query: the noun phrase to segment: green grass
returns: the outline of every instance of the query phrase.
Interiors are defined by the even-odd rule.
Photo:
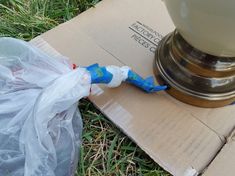
[[[169,174],[162,169],[152,160],[137,146],[126,136],[122,133],[87,100],[82,100],[80,103],[80,110],[81,108],[84,123],[83,144],[81,148],[81,152],[80,163],[76,175],[83,176],[138,176],[168,176]],[[46,31],[70,19],[96,4],[100,0],[0,0],[0,36],[7,36],[22,39],[28,41]]]

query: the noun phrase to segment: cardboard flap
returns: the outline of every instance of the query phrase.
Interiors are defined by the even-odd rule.
[[[111,89],[104,87],[93,86],[93,95],[89,98],[101,111],[132,139],[159,164],[172,174],[178,176],[195,176],[202,172],[210,163],[224,145],[226,136],[231,132],[235,124],[235,118],[232,117],[235,112],[234,106],[229,106],[224,108],[212,109],[206,109],[194,107],[180,102],[163,92],[156,94],[147,94],[132,86],[125,84],[119,88]],[[79,65],[89,65],[94,63],[98,63],[102,65],[129,65],[138,73],[143,76],[153,75],[152,66],[154,58],[154,52],[158,43],[164,35],[173,30],[174,26],[169,17],[162,1],[152,0],[104,0],[95,7],[91,9],[68,22],[61,25],[52,30],[47,32],[34,40],[35,44],[48,52],[48,47],[53,48]]]
[[[98,4],[96,8],[93,8],[70,21],[67,25],[74,29],[78,28],[92,38],[97,45],[113,56],[122,63],[131,67],[143,76],[153,75],[153,67],[154,53],[158,43],[163,36],[174,30],[174,26],[170,18],[163,2],[164,1],[150,0],[143,1],[141,0],[108,0],[110,1],[105,0]],[[167,97],[172,103],[177,104],[178,108],[186,110],[193,116],[211,129],[223,140],[230,134],[235,123],[235,119],[233,115],[235,112],[234,106],[228,106],[223,108],[211,109],[200,108],[185,104],[171,98]]]
[[[163,3],[155,0],[148,0],[148,2],[144,2],[140,0],[134,0],[116,1],[112,0],[110,1],[103,1],[95,8],[91,9],[80,16],[70,21],[68,25],[76,29],[77,27],[93,39],[97,45],[113,55],[117,59],[121,62],[131,67],[144,76],[153,75],[152,65],[156,48],[158,43],[164,35],[174,30],[174,26],[170,19]]]
[[[226,144],[210,165],[206,170],[203,176],[234,176],[235,174],[235,166],[234,168],[235,162],[235,130],[232,135],[229,138],[227,143]]]

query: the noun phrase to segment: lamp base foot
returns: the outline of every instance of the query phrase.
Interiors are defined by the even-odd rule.
[[[194,48],[190,44],[186,42],[180,34],[176,31],[163,38],[164,39],[160,42],[156,52],[154,63],[154,70],[158,81],[169,86],[168,93],[179,100],[189,104],[201,107],[219,107],[231,104],[235,101],[235,58],[231,57],[219,57],[207,54]]]

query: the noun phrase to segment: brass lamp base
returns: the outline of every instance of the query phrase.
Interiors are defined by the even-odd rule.
[[[196,49],[186,42],[180,34],[176,31],[166,36],[160,43],[158,47],[156,53],[154,64],[154,70],[157,78],[160,82],[169,86],[168,93],[174,97],[186,103],[197,106],[204,107],[219,107],[231,104],[235,101],[235,58],[227,57],[219,57],[207,54],[200,51]]]

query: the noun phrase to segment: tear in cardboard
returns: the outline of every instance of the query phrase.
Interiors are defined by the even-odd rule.
[[[235,146],[233,134],[233,130],[235,125],[235,106],[228,106],[223,108],[211,109],[205,109],[191,106],[180,102],[163,92],[151,95],[143,92],[136,88],[129,85],[123,85],[122,87],[114,89],[109,89],[104,87],[94,86],[90,100],[111,120],[125,133],[131,138],[151,157],[161,166],[175,176],[195,176],[203,172],[205,176],[219,176],[223,175],[227,176],[234,175],[235,171],[232,163],[235,163]],[[159,0],[104,0],[95,7],[89,10],[75,18],[59,26],[32,40],[33,43],[47,52],[55,56],[61,54],[69,58],[78,65],[89,65],[96,62],[102,65],[128,65],[134,70],[142,76],[153,75],[152,67],[154,56],[154,52],[161,38],[168,33],[174,30],[174,26],[168,14],[163,2]]]

